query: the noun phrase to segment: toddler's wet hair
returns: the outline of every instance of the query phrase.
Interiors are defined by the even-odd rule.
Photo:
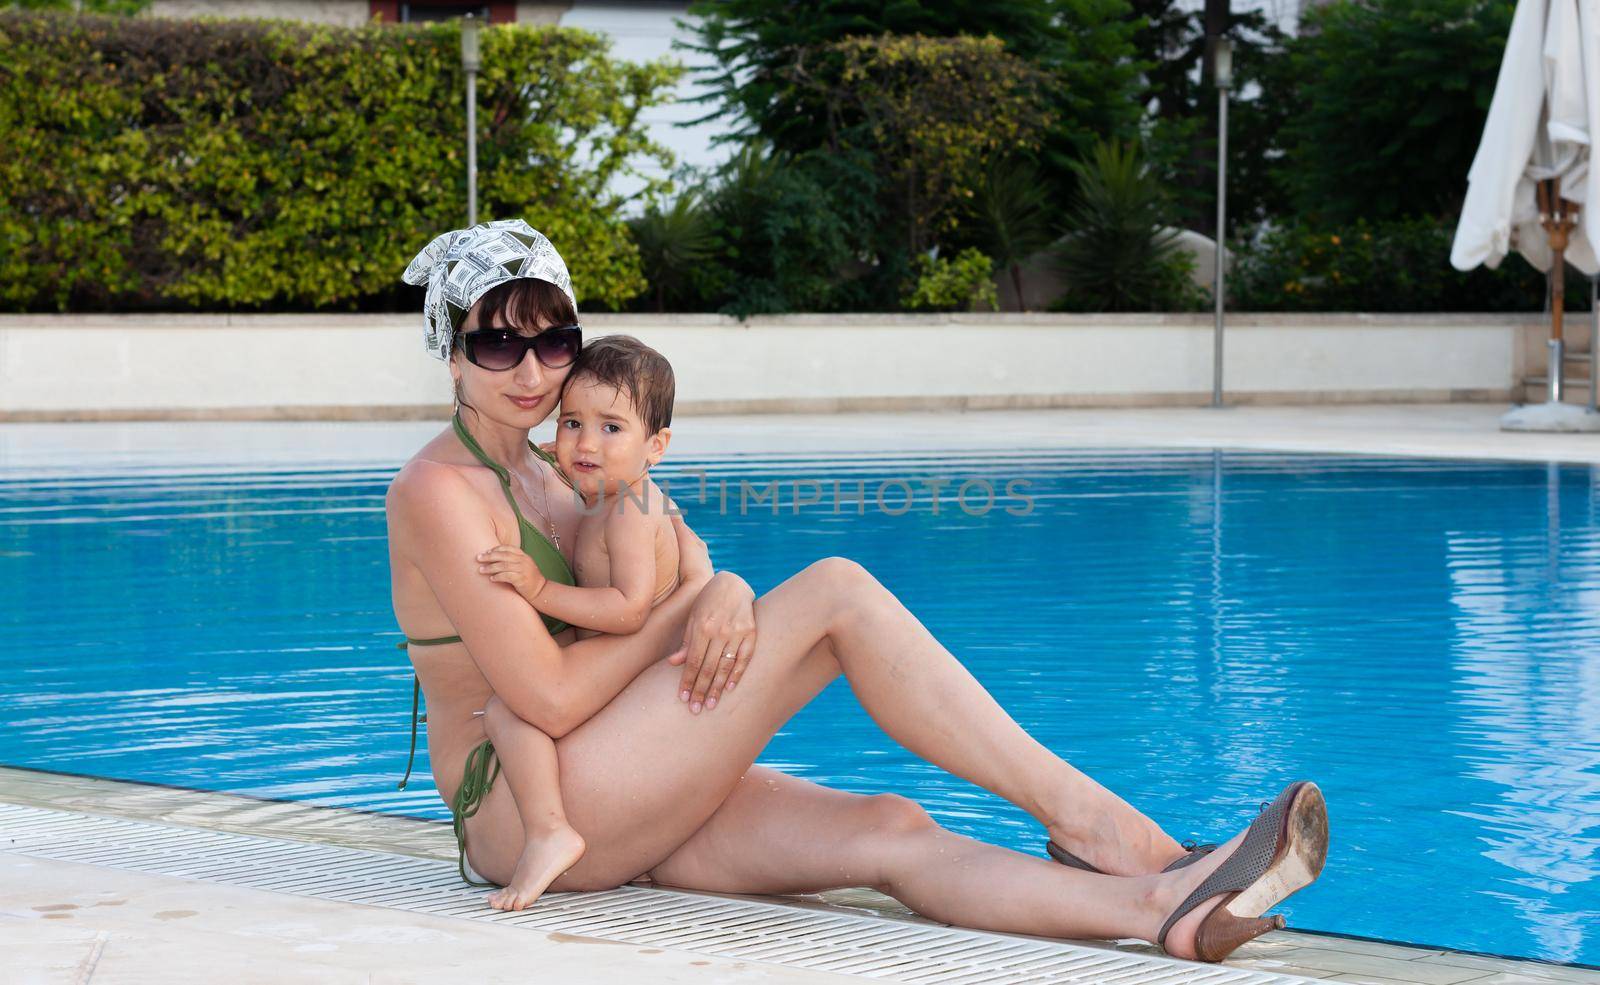
[[[631,401],[648,433],[653,434],[670,425],[675,396],[675,379],[671,365],[663,356],[634,337],[625,335],[608,335],[587,342],[582,348],[563,386],[563,392],[581,377],[614,387]]]

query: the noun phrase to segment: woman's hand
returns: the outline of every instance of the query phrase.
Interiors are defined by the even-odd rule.
[[[714,575],[698,596],[689,616],[683,646],[668,657],[668,663],[683,665],[679,699],[688,702],[692,713],[714,708],[724,689],[732,691],[741,678],[754,651],[756,631],[753,609],[754,593],[748,584],[737,575],[724,571]]]

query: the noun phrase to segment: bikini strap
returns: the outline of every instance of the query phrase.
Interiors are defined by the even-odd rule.
[[[407,637],[405,641],[397,644],[397,648],[405,650],[412,646],[432,646],[459,643],[463,642],[462,638],[458,635],[421,639]]]
[[[467,872],[467,840],[466,821],[477,813],[484,799],[501,772],[501,765],[491,740],[486,738],[470,751],[466,759],[460,784],[450,803],[453,831],[458,847],[458,871],[463,881],[472,886],[486,887],[494,884],[473,879]]]
[[[522,514],[512,493],[509,471],[489,456],[465,427],[458,410],[452,420],[452,426],[455,434],[462,443],[481,463],[495,473],[501,485],[505,496],[519,522],[523,524],[527,523]],[[529,446],[542,460],[551,461],[545,453],[530,441]]]
[[[406,789],[413,767],[417,741],[419,724],[423,718],[419,716],[420,704],[420,680],[414,673],[413,678],[413,708],[411,718],[411,725],[410,746],[405,774],[397,786],[397,791]]]

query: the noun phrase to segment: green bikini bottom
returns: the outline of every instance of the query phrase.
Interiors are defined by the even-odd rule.
[[[475,880],[467,874],[465,821],[476,814],[483,800],[500,774],[501,766],[491,741],[487,737],[468,753],[460,785],[450,804],[453,831],[458,845],[458,866],[462,879],[470,885],[485,887],[497,884]],[[420,680],[413,675],[413,709],[411,719],[410,749],[405,774],[397,786],[400,791],[406,789],[414,762],[419,724],[426,721],[426,715],[420,712]],[[427,645],[460,642],[459,636],[424,640],[410,640],[397,644],[400,649],[407,649],[408,644]]]
[[[467,842],[466,821],[476,814],[501,771],[501,766],[491,741],[486,738],[468,753],[460,784],[450,803],[453,830],[458,846],[458,870],[464,882],[474,886],[487,887],[496,885],[495,883],[477,880],[468,875],[466,859]]]

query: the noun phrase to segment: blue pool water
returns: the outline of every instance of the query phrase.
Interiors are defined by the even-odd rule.
[[[697,506],[680,462],[674,491],[719,561],[764,590],[819,555],[848,554],[876,572],[1039,740],[1127,797],[1178,836],[1226,837],[1289,778],[1317,778],[1330,801],[1335,841],[1324,880],[1283,908],[1295,926],[1560,961],[1600,962],[1600,470],[1584,467],[1209,453],[1043,454],[814,460],[738,458],[708,461],[711,501]],[[143,473],[0,481],[0,633],[0,763],[445,818],[425,774],[405,793],[393,789],[405,756],[411,683],[388,608],[382,497],[389,471],[351,467],[215,475]],[[846,790],[903,792],[958,831],[1031,852],[1042,849],[1038,826],[1011,805],[913,758],[872,725],[842,684],[833,686],[771,743],[764,762]],[[723,515],[716,481],[824,478],[821,503],[774,516],[768,503],[739,516],[736,484]],[[1002,498],[981,517],[952,507],[953,488],[965,479],[989,479]],[[903,476],[922,492],[914,508],[898,517],[875,509],[878,483]],[[831,479],[866,482],[867,515],[834,500]],[[1005,513],[1005,480],[1027,478],[1032,513]],[[937,515],[921,479],[950,479]],[[905,490],[889,486],[884,502],[897,513]]]

